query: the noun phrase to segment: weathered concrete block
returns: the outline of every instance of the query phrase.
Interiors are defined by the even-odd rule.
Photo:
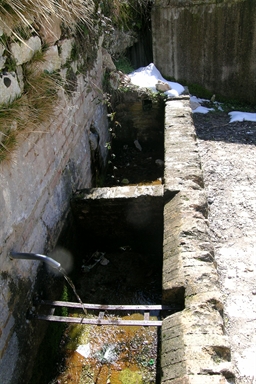
[[[214,94],[216,89],[221,94],[229,98],[239,98],[251,103],[255,103],[255,95],[256,87],[254,81],[255,48],[250,44],[256,37],[255,19],[250,16],[256,12],[256,3],[237,0],[224,0],[220,1],[208,0],[157,0],[154,4],[151,15],[152,19],[153,37],[153,54],[155,64],[163,76],[172,76],[177,79],[184,79],[187,83],[198,84],[210,91]],[[232,32],[232,25],[237,25],[236,30]],[[239,52],[236,47],[242,47]],[[243,20],[249,20],[245,24]]]

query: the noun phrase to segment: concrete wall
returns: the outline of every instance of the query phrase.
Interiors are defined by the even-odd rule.
[[[215,94],[220,94],[230,98],[238,98],[250,102],[255,102],[256,83],[255,78],[256,64],[256,21],[255,17],[256,7],[255,1],[249,0],[203,0],[199,1],[185,0],[157,0],[152,11],[153,49],[154,62],[163,75],[173,77],[178,80],[200,85]]]

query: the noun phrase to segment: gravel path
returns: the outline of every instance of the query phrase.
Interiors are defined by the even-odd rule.
[[[198,142],[204,176],[206,192],[208,193],[209,213],[209,221],[211,237],[214,246],[220,284],[224,299],[224,316],[226,332],[230,340],[233,362],[237,379],[236,384],[256,383],[256,170],[256,122],[241,122],[229,123],[229,115],[224,112],[211,112],[205,115],[194,113],[194,121],[198,138]]]

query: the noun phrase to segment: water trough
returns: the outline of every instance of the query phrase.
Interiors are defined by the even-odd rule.
[[[224,332],[223,311],[222,299],[218,287],[218,278],[214,261],[213,249],[209,239],[207,215],[208,209],[190,104],[189,96],[181,96],[167,101],[165,107],[165,117],[163,134],[164,166],[160,184],[155,185],[153,180],[147,183],[139,182],[135,185],[119,186],[78,191],[72,202],[74,216],[80,232],[80,237],[86,241],[87,246],[111,248],[114,241],[119,246],[128,244],[150,255],[156,255],[160,262],[162,275],[161,282],[161,300],[163,305],[177,305],[180,310],[168,314],[162,319],[159,383],[219,383],[232,382],[234,376],[230,363],[230,348]],[[130,111],[129,118],[136,133],[131,140],[138,139],[143,148],[143,136],[138,129],[136,114],[139,109],[138,104],[126,103],[126,110]],[[145,108],[143,113],[148,114],[150,109]],[[141,112],[146,103],[142,103],[140,108]],[[157,137],[161,135],[159,129]]]
[[[119,248],[130,247],[124,258],[131,261],[127,264],[127,274],[132,273],[129,268],[134,260],[138,261],[138,254],[144,255],[141,271],[149,264],[156,273],[160,272],[160,288],[153,300],[161,300],[159,304],[167,309],[176,308],[165,312],[161,320],[161,344],[156,382],[177,384],[184,383],[212,384],[231,383],[234,377],[230,363],[230,348],[224,332],[223,311],[222,299],[218,287],[218,278],[214,261],[213,249],[208,236],[207,203],[191,110],[188,96],[181,96],[167,101],[165,107],[165,118],[162,138],[164,142],[163,148],[164,164],[162,174],[157,183],[152,180],[131,185],[103,187],[77,191],[74,195],[71,203],[76,233],[76,247],[80,256],[86,251],[106,251],[113,262],[117,256],[113,251],[113,244]],[[103,318],[101,312],[109,305],[113,304],[126,306],[132,303],[109,303],[107,292],[100,292],[99,325]],[[131,141],[138,140],[143,148],[143,140],[148,141],[136,128],[136,118],[131,118],[133,130]],[[91,293],[95,293],[93,286],[86,286],[85,293],[80,286],[80,291],[90,300]],[[114,283],[113,295],[123,286]],[[122,175],[115,178],[115,183],[119,183]],[[153,273],[149,269],[145,276]],[[104,281],[105,276],[103,271],[101,277]],[[127,108],[132,111],[132,103]],[[146,303],[136,303],[145,307]],[[145,115],[150,112],[146,107]],[[109,287],[113,282],[108,282]]]

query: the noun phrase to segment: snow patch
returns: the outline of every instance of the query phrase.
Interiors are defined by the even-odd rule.
[[[160,72],[152,62],[149,66],[139,68],[128,75],[131,79],[131,83],[140,87],[147,88],[151,89],[153,92],[157,92],[156,85],[159,80],[169,85],[171,89],[165,92],[164,93],[168,96],[172,97],[176,97],[180,95],[180,94],[184,92],[184,88],[181,84],[174,82],[168,81],[164,79]]]
[[[256,120],[256,113],[252,113],[237,111],[231,111],[233,112],[229,112],[230,118],[230,123],[238,121],[240,122],[245,121],[250,121],[255,122]]]

